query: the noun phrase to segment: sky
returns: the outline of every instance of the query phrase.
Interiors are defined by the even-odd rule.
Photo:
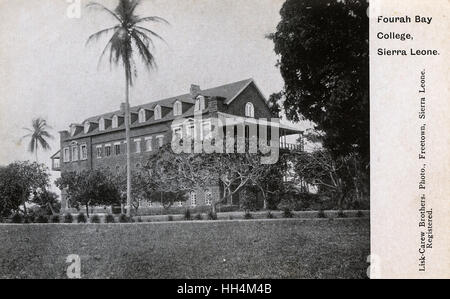
[[[114,24],[114,19],[104,12],[86,8],[87,0],[81,0],[80,18],[73,18],[72,5],[80,0],[0,0],[0,42],[0,136],[3,144],[0,153],[0,166],[16,160],[33,160],[34,156],[27,151],[27,141],[19,141],[25,133],[23,127],[31,127],[32,118],[44,117],[51,126],[54,139],[49,142],[53,150],[39,153],[38,161],[50,165],[50,156],[59,149],[59,131],[68,129],[69,123],[79,123],[91,116],[118,109],[124,98],[125,83],[122,69],[109,66],[106,61],[98,67],[98,59],[103,48],[108,41],[106,37],[87,47],[84,43],[91,34]],[[273,43],[264,36],[274,31],[280,19],[279,11],[284,1],[280,0],[143,0],[136,12],[142,16],[160,16],[169,21],[170,26],[150,23],[146,26],[165,38],[165,43],[156,41],[154,52],[158,68],[149,72],[142,67],[138,68],[138,77],[131,91],[131,105],[137,105],[189,92],[190,84],[197,84],[204,89],[253,77],[266,98],[282,89],[283,81],[279,71],[275,66],[277,58],[273,50]],[[118,0],[100,0],[99,2],[110,8],[114,8]]]

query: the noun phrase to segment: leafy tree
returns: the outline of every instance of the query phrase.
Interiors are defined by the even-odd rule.
[[[261,182],[263,177],[266,175],[273,165],[261,163],[261,154],[239,153],[224,154],[215,153],[211,154],[203,153],[174,153],[168,144],[149,159],[148,163],[144,167],[148,172],[151,178],[152,190],[160,192],[171,192],[179,195],[179,198],[183,199],[186,193],[192,191],[201,190],[206,191],[210,187],[221,183],[223,187],[223,192],[218,200],[216,198],[212,203],[212,212],[215,213],[217,205],[228,201],[233,195],[237,193],[245,186],[255,185],[262,191],[265,198],[264,187]]]
[[[44,191],[48,188],[50,175],[49,176],[48,168],[43,164],[39,164],[35,162],[31,163],[27,161],[20,161],[9,164],[7,167],[0,167],[0,212],[3,214],[10,214],[12,211],[19,212],[22,205],[24,214],[27,215],[27,208],[26,203],[31,200],[31,195]]]
[[[89,217],[89,206],[102,205],[111,205],[120,202],[120,195],[118,187],[115,185],[111,175],[103,170],[98,169],[96,170],[85,170],[79,173],[75,172],[68,172],[62,173],[60,178],[55,181],[56,186],[61,189],[67,189],[68,199],[71,205],[78,209],[81,207],[85,207],[87,217]]]
[[[139,209],[140,203],[144,200],[150,200],[150,197],[153,193],[155,191],[153,181],[155,180],[142,168],[140,169],[136,169],[131,172],[132,187],[132,199],[131,204],[135,212]],[[112,178],[114,182],[114,184],[118,189],[120,196],[120,203],[126,203],[127,199],[127,181],[126,170],[123,170],[116,173],[112,174]]]
[[[35,154],[35,162],[39,161],[38,160],[38,148],[40,147],[45,150],[49,150],[51,148],[46,139],[51,138],[52,140],[53,136],[47,131],[52,128],[47,125],[46,120],[41,118],[37,118],[32,120],[32,128],[23,128],[29,133],[22,137],[22,139],[29,138],[30,140],[28,147],[29,151]]]
[[[113,33],[100,57],[100,61],[104,55],[109,52],[109,60],[111,64],[122,65],[125,72],[125,126],[127,146],[127,177],[127,203],[128,207],[126,216],[130,217],[131,205],[131,185],[132,177],[131,179],[130,121],[129,89],[133,84],[133,79],[137,74],[133,53],[137,53],[141,60],[148,69],[156,67],[154,56],[152,52],[153,42],[152,38],[162,39],[157,33],[143,26],[143,23],[151,22],[168,23],[165,19],[156,16],[144,17],[138,16],[135,11],[141,0],[120,0],[115,10],[111,10],[101,4],[93,2],[87,5],[88,7],[97,8],[101,10],[114,18],[117,23],[113,26],[102,30],[92,35],[88,38],[87,43],[96,40],[105,35]]]
[[[368,197],[368,190],[365,186],[369,183],[357,177],[360,176],[361,162],[357,155],[351,155],[335,159],[328,150],[321,150],[310,153],[304,152],[297,153],[294,168],[298,179],[307,183],[318,187],[320,193],[327,195],[336,203],[336,207],[340,210],[347,204],[358,202],[358,205],[366,194]]]
[[[145,197],[154,202],[160,202],[165,208],[169,207],[176,201],[185,201],[187,198],[187,193],[196,190],[206,190],[212,185],[217,184],[218,179],[215,180],[208,168],[204,167],[208,163],[210,163],[211,155],[202,154],[187,154],[183,153],[177,154],[172,151],[170,144],[165,144],[156,154],[151,156],[143,168],[144,170],[137,178],[137,187]]]
[[[368,1],[364,0],[287,0],[280,11],[281,19],[276,32],[268,36],[275,43],[275,51],[280,57],[278,64],[285,84],[282,94],[285,99],[283,105],[288,119],[298,121],[305,118],[314,122],[318,130],[324,132],[324,146],[336,157],[357,153],[363,161],[369,162],[369,20],[367,15]],[[274,101],[278,100],[279,94],[274,96]]]
[[[274,164],[262,166],[262,172],[258,175],[253,177],[249,184],[261,192],[264,200],[264,209],[268,209],[276,207],[282,195],[285,194],[288,184],[282,179],[289,175],[289,171],[291,167],[292,161],[294,158],[294,152],[290,151],[280,153],[278,161]]]
[[[58,201],[58,195],[55,193],[45,189],[34,192],[32,199],[32,202],[36,204],[43,209],[46,215],[54,215],[58,214],[60,209],[61,205],[60,201]]]

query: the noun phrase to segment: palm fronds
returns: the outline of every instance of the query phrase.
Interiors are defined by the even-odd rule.
[[[31,139],[28,145],[28,149],[31,153],[35,153],[38,149],[40,147],[45,150],[49,150],[51,148],[49,144],[46,139],[53,139],[53,137],[48,130],[52,128],[47,124],[46,120],[41,118],[37,118],[32,120],[32,128],[22,128],[29,133],[22,137],[22,139]]]
[[[169,24],[165,19],[156,16],[144,17],[139,17],[135,12],[136,7],[140,4],[141,0],[119,0],[117,7],[113,10],[109,9],[101,4],[94,2],[89,3],[87,7],[99,9],[114,17],[118,21],[116,25],[99,31],[91,35],[87,40],[86,44],[99,39],[104,36],[112,34],[101,54],[99,58],[99,66],[105,54],[109,53],[109,61],[110,65],[115,65],[122,64],[128,81],[133,86],[133,78],[137,76],[136,65],[133,57],[135,53],[140,57],[144,65],[149,69],[157,67],[154,55],[152,52],[154,46],[153,39],[154,38],[164,41],[162,37],[152,30],[137,24],[150,23],[158,23]]]

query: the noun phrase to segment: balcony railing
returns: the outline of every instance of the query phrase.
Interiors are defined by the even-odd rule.
[[[280,143],[280,149],[291,150],[297,150],[302,151],[303,149],[303,145],[301,144],[282,143]]]

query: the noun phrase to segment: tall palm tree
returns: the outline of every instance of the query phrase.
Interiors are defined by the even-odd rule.
[[[29,133],[22,137],[22,139],[29,138],[30,140],[28,147],[28,149],[30,152],[35,154],[35,161],[38,162],[38,148],[40,147],[45,150],[49,150],[51,148],[49,144],[46,139],[48,138],[52,139],[54,137],[47,131],[52,128],[47,125],[46,120],[41,118],[37,118],[32,120],[32,128],[22,128]]]
[[[87,41],[87,44],[105,35],[112,34],[99,59],[99,64],[105,54],[109,51],[109,63],[123,66],[125,73],[125,121],[127,165],[127,216],[130,216],[131,202],[131,171],[130,148],[130,117],[129,90],[133,83],[133,78],[137,76],[136,65],[133,56],[135,51],[149,70],[156,67],[155,59],[152,51],[154,44],[152,38],[163,40],[162,37],[150,29],[143,27],[143,23],[150,22],[156,22],[168,24],[166,20],[157,16],[141,17],[135,13],[136,7],[140,4],[141,0],[119,0],[117,7],[113,10],[109,9],[101,4],[93,2],[86,6],[92,8],[97,8],[113,17],[117,23],[113,26],[102,30],[90,36]]]

